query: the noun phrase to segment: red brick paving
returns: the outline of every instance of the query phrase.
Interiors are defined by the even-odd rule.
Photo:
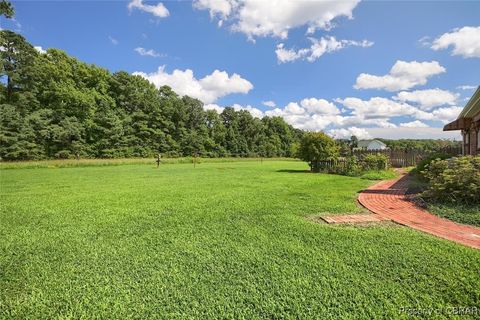
[[[456,223],[449,220],[438,217],[417,206],[412,202],[408,200],[405,194],[407,190],[408,177],[404,173],[400,178],[392,180],[384,181],[378,183],[361,192],[358,198],[359,202],[366,208],[382,217],[390,219],[400,224],[449,240],[474,248],[480,249],[480,228]]]
[[[347,223],[359,223],[378,222],[387,220],[391,220],[389,218],[383,217],[379,215],[371,214],[355,214],[351,215],[339,215],[323,216],[320,218],[330,224]]]

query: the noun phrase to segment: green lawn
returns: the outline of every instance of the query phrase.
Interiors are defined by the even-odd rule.
[[[393,224],[365,226],[335,226],[313,222],[305,217],[325,213],[337,214],[363,211],[355,203],[356,193],[372,182],[364,179],[334,175],[304,173],[307,164],[292,161],[202,163],[195,168],[190,164],[164,165],[157,169],[147,164],[130,165],[0,170],[0,318],[87,318],[139,318],[196,318],[200,319],[229,318],[373,318],[408,317],[400,309],[407,306],[421,311],[438,310],[448,316],[449,307],[480,307],[480,250],[472,249]]]

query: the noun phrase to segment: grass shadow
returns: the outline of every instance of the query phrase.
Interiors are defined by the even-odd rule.
[[[279,169],[281,170],[277,170],[276,172],[283,173],[311,173],[311,171],[309,170],[303,170],[287,169]]]

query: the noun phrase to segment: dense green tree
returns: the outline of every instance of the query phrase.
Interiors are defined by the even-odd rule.
[[[440,139],[437,140],[433,139],[401,139],[397,140],[385,139],[377,138],[386,144],[390,149],[397,150],[414,150],[433,151],[437,151],[449,147],[455,148],[461,146],[461,141],[456,141]]]
[[[21,99],[21,92],[28,95],[34,91],[34,87],[33,76],[35,59],[38,54],[32,45],[27,42],[23,36],[8,30],[0,30],[0,59],[0,79],[4,79],[6,83],[5,93],[2,100],[8,103],[19,103]]]
[[[322,132],[307,132],[301,140],[297,156],[304,161],[308,162],[310,166],[312,171],[316,171],[318,168],[318,162],[321,161],[336,160],[339,155],[339,147],[335,140],[329,136]]]
[[[15,11],[14,13],[14,9],[12,5],[9,1],[3,0],[1,0],[0,5],[0,16],[4,16],[7,18],[13,18]]]

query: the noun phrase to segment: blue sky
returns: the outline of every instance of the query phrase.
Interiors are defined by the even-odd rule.
[[[352,133],[362,137],[412,138],[445,137],[460,139],[459,133],[444,133],[440,130],[444,123],[454,119],[480,82],[480,2],[433,2],[345,1],[341,2],[237,0],[155,1],[13,1],[16,11],[15,21],[2,19],[1,27],[18,31],[40,50],[59,48],[80,59],[115,71],[122,70],[142,75],[157,85],[168,84],[181,94],[189,94],[202,100],[207,108],[219,110],[226,106],[249,110],[254,116],[279,115],[296,127],[308,130],[323,130],[337,137],[349,137]]]

